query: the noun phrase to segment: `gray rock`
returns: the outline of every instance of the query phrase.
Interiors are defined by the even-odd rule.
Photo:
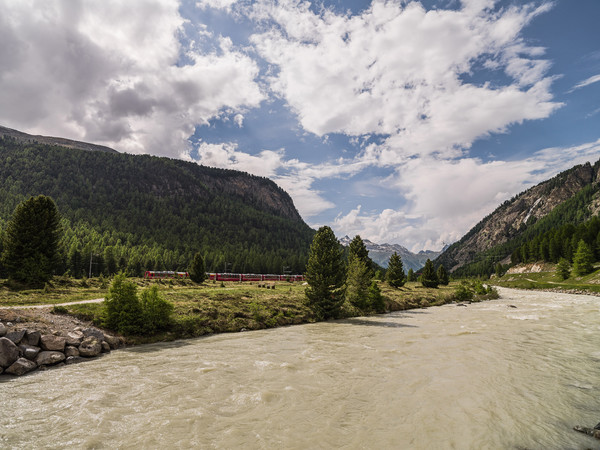
[[[60,362],[65,360],[65,356],[64,353],[57,351],[43,351],[38,354],[35,361],[39,366],[46,365],[52,365]]]
[[[77,347],[69,345],[66,345],[64,353],[67,358],[77,356],[77,358],[80,354],[80,353]]]
[[[9,339],[14,343],[17,345],[21,342],[24,336],[25,336],[26,330],[20,330],[16,331],[11,331],[7,333],[6,333],[5,337]]]
[[[32,346],[39,346],[40,336],[41,338],[41,332],[39,331],[35,331],[27,330],[26,334],[24,338],[20,343]]]
[[[19,350],[17,346],[9,339],[5,337],[0,337],[0,367],[6,368],[13,364],[19,357]]]
[[[19,344],[19,349],[22,356],[27,359],[32,361],[36,358],[40,351],[40,348],[35,346],[25,345],[27,344],[21,344],[20,346]]]
[[[52,335],[42,335],[40,339],[40,345],[43,350],[50,351],[64,351],[65,343],[66,341],[64,337]]]
[[[9,367],[4,371],[9,374],[20,376],[35,369],[37,367],[36,363],[27,359],[23,358],[19,358]]]
[[[68,356],[65,361],[65,364],[68,365],[78,363],[85,361],[85,358],[83,358],[79,356]]]
[[[81,342],[82,342],[84,338],[84,334],[78,331],[74,331],[72,332],[67,333],[66,340],[66,345],[71,346],[79,346]]]
[[[111,348],[107,341],[102,341],[101,345],[102,347],[102,353],[107,353],[111,351]]]
[[[87,336],[82,342],[79,347],[80,356],[89,357],[97,356],[101,352],[102,348],[101,342],[97,338],[93,336]]]
[[[0,321],[0,337],[4,337],[6,335],[7,331],[6,326],[2,323]]]
[[[105,341],[109,344],[111,349],[116,349],[120,347],[121,342],[120,338],[115,336],[109,335],[104,335]]]
[[[101,342],[105,340],[105,338],[104,333],[100,330],[96,328],[88,328],[83,330],[83,333],[85,337],[87,337],[91,336],[96,337],[99,342]]]

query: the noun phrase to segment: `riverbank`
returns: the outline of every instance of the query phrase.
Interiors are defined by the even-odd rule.
[[[174,280],[154,282],[139,279],[135,282],[142,288],[158,284],[162,296],[175,306],[169,330],[148,336],[120,336],[119,346],[171,341],[220,333],[239,332],[315,322],[316,318],[305,302],[304,284],[281,282],[270,285],[268,289],[255,283],[207,283],[199,285],[183,280]],[[0,321],[6,332],[18,337],[22,331],[67,338],[70,333],[79,332],[89,329],[95,329],[107,336],[115,334],[107,330],[102,330],[104,319],[104,307],[101,303],[65,304],[55,292],[51,301],[62,306],[48,306],[44,308],[33,308],[30,300],[39,298],[40,292],[35,292],[31,299],[21,292],[16,294],[19,304],[28,304],[31,308],[0,309]],[[385,283],[379,283],[385,300],[387,312],[415,309],[445,304],[455,300],[454,293],[456,285],[445,286],[437,289],[425,288],[416,283],[410,283],[399,289],[393,289]],[[363,312],[345,303],[340,319],[364,316]],[[4,303],[15,303],[4,292]],[[67,294],[69,299],[74,299],[73,285]],[[19,357],[25,357],[25,348],[19,348]],[[83,359],[73,359],[69,362],[79,362]],[[67,357],[56,362],[63,363]],[[21,342],[12,342],[18,347]],[[97,288],[92,288],[97,296]],[[5,362],[4,369],[9,369]]]

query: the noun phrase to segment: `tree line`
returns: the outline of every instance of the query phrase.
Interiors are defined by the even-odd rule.
[[[146,270],[185,270],[196,253],[201,252],[209,271],[280,273],[284,270],[300,273],[305,269],[310,242],[314,233],[299,217],[288,195],[269,180],[235,171],[210,168],[187,162],[143,155],[139,156],[86,151],[32,143],[21,143],[9,138],[0,138],[0,199],[0,234],[5,230],[16,207],[22,202],[41,194],[51,197],[60,210],[62,231],[56,273],[80,277],[90,275],[94,276],[122,271],[139,277]],[[6,276],[6,271],[0,267],[0,276]]]

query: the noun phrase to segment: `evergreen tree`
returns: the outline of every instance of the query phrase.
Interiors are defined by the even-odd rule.
[[[580,240],[578,245],[577,250],[573,257],[573,271],[576,275],[581,276],[591,273],[593,270],[593,253],[588,245],[582,240]]]
[[[368,307],[368,292],[371,281],[370,271],[365,262],[360,259],[355,255],[351,255],[347,271],[346,282],[346,298],[351,304],[360,309],[365,311]]]
[[[365,246],[364,242],[358,234],[353,239],[349,245],[349,260],[354,256],[364,262],[371,273],[370,275],[372,279],[374,273],[373,268],[373,262],[368,255],[368,251]]]
[[[560,259],[556,267],[556,271],[558,275],[562,280],[566,280],[570,275],[570,263],[564,258],[560,258]]]
[[[408,269],[407,280],[408,282],[412,282],[416,281],[416,276],[412,268]]]
[[[377,313],[385,313],[385,303],[379,287],[377,282],[373,281],[370,286],[368,291],[369,305],[371,309]]]
[[[197,283],[201,283],[205,281],[206,277],[206,274],[204,260],[199,251],[195,255],[191,265],[190,276],[191,280]]]
[[[139,334],[143,328],[143,313],[142,306],[137,295],[137,286],[132,282],[127,280],[124,274],[119,274],[114,279],[105,300],[106,316],[106,325],[108,328],[124,334]]]
[[[444,285],[444,286],[449,284],[449,277],[447,272],[443,265],[440,265],[437,272],[437,279],[438,277],[439,284]]]
[[[58,210],[54,202],[50,197],[39,195],[22,202],[15,209],[13,216],[4,233],[2,261],[10,279],[32,285],[41,285],[52,277],[59,260],[59,247],[62,231]]]
[[[424,287],[436,288],[438,287],[439,281],[436,272],[435,272],[433,264],[430,259],[427,259],[426,263],[423,270],[421,277],[421,282]]]
[[[398,288],[404,285],[406,280],[402,262],[401,257],[395,252],[389,257],[388,268],[386,275],[386,279],[389,284],[393,287]]]
[[[344,292],[345,270],[342,250],[339,243],[330,227],[324,226],[318,230],[313,239],[310,250],[306,271],[306,280],[308,284],[305,292],[308,304],[320,320],[337,317],[344,300]]]

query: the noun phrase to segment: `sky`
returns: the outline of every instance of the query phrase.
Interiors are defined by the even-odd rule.
[[[504,201],[574,165],[600,158],[600,0],[514,1],[474,0],[333,0],[311,1],[277,0],[140,0],[136,1],[0,0],[0,124],[29,133],[63,137],[106,145],[125,153],[165,156],[216,167],[235,169],[272,179],[289,193],[303,218],[311,227],[330,225],[338,237],[359,235],[374,242],[400,244],[411,250],[437,250],[457,240]]]

